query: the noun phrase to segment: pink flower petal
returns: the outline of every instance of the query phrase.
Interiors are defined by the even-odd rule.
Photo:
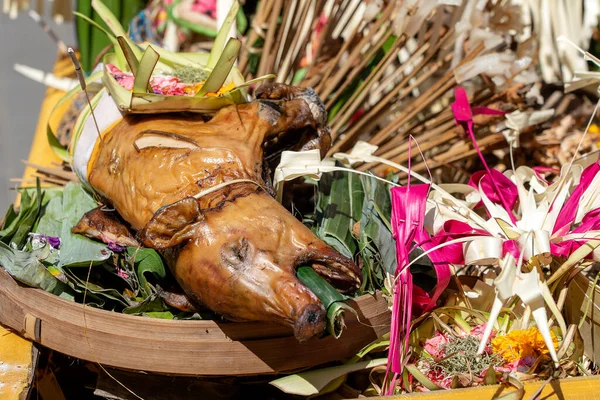
[[[558,215],[556,222],[554,226],[553,234],[561,235],[569,231],[568,227],[574,222],[579,204],[581,198],[590,185],[593,180],[600,170],[600,164],[597,162],[586,168],[583,172],[579,183],[567,201],[566,201]]]

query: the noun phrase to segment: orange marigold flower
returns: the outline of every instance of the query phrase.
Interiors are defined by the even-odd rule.
[[[492,341],[492,348],[493,352],[501,355],[506,362],[514,362],[522,359],[526,357],[537,357],[549,353],[543,338],[537,327],[534,327],[527,330],[514,330],[503,336],[496,336]],[[558,341],[555,335],[551,331],[551,336],[556,349],[558,346]]]

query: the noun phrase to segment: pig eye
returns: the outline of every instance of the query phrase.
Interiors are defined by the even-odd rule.
[[[221,258],[223,263],[234,269],[238,269],[242,268],[248,258],[250,250],[250,245],[246,238],[241,238],[240,240],[233,242],[228,243],[224,245],[221,250]]]

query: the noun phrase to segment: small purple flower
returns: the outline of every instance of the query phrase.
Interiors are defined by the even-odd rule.
[[[57,249],[60,247],[61,241],[59,237],[55,237],[39,234],[31,233],[28,235],[34,239],[38,239],[41,244],[48,244],[53,248]]]
[[[44,239],[49,243],[51,247],[58,249],[60,247],[61,243],[61,241],[59,237],[45,236],[44,235]]]
[[[108,249],[116,253],[120,253],[124,251],[125,249],[125,247],[113,242],[112,242],[107,245]]]

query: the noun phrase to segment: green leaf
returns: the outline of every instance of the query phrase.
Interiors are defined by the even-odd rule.
[[[361,211],[360,230],[360,250],[364,262],[363,275],[366,279],[363,280],[363,291],[371,291],[382,286],[387,273],[394,274],[396,267],[396,261],[395,242],[389,224],[391,216],[391,199],[386,185],[374,178],[362,176],[361,181],[363,186],[364,196],[363,207]]]
[[[361,217],[364,200],[365,196],[364,195],[363,189],[360,178],[360,175],[351,173],[347,173],[348,185],[348,196],[350,203],[350,208],[352,220],[351,221],[352,226],[350,228],[352,231],[353,226],[356,222],[360,221]]]
[[[223,50],[225,44],[227,40],[232,26],[234,22],[239,9],[239,2],[235,0],[232,5],[221,27],[218,32],[211,50],[207,66],[211,69],[215,69],[217,62],[221,57]]]
[[[365,361],[354,364],[349,364],[310,371],[283,377],[270,382],[270,384],[278,388],[286,393],[304,396],[310,396],[315,395],[325,388],[327,384],[335,379],[353,372],[368,369],[387,364],[387,358],[381,358],[368,361]]]
[[[88,73],[92,70],[91,41],[91,26],[85,20],[76,20],[76,29],[79,52],[84,72]],[[79,14],[91,17],[92,13],[91,1],[87,0],[77,0],[77,6],[76,8],[79,12]]]
[[[113,288],[105,288],[100,285],[90,281],[87,282],[81,278],[69,267],[65,267],[63,270],[65,274],[74,285],[73,288],[79,293],[87,292],[86,297],[86,304],[88,299],[105,299],[97,304],[104,309],[104,300],[114,301],[124,307],[132,306],[130,300],[124,296],[117,290]],[[95,297],[89,297],[91,293]]]
[[[18,214],[15,210],[14,205],[11,204],[5,215],[5,216],[2,221],[3,226],[0,226],[0,228],[4,228],[4,227],[9,225],[17,218]]]
[[[168,310],[168,306],[166,306],[162,299],[157,294],[153,294],[138,304],[128,307],[126,307],[123,311],[124,314],[139,315],[146,313],[163,312]]]
[[[243,35],[245,34],[248,27],[248,21],[246,17],[245,13],[243,9],[240,9],[236,15],[237,25],[237,30]]]
[[[484,377],[484,384],[487,385],[493,385],[497,384],[497,378],[496,373],[493,366],[490,366],[486,372],[485,376]]]
[[[345,327],[344,320],[344,314],[346,310],[356,315],[356,311],[345,303],[346,297],[341,294],[334,288],[322,277],[314,271],[311,267],[302,266],[297,269],[297,278],[312,291],[321,301],[327,311],[327,329],[329,333],[337,339],[341,336],[342,332]]]
[[[21,203],[20,207],[19,212],[16,216],[12,216],[11,222],[7,224],[5,223],[4,229],[0,231],[0,241],[6,244],[10,244],[12,238],[17,231],[20,225],[21,220],[29,213],[30,209],[33,205],[33,203],[28,191],[23,191],[21,198]]]
[[[150,80],[153,72],[160,57],[159,53],[154,50],[152,46],[148,46],[144,52],[138,67],[137,73],[135,76],[134,81],[133,92],[138,93],[146,93],[151,89],[150,84]]]
[[[162,319],[171,320],[175,319],[173,313],[169,311],[164,311],[160,312],[148,312],[141,314],[144,316],[152,318]]]
[[[111,256],[111,252],[107,249],[105,244],[92,240],[82,235],[74,234],[70,231],[79,221],[85,213],[97,207],[97,203],[90,195],[86,193],[81,185],[77,183],[69,183],[65,186],[63,194],[62,214],[57,218],[62,221],[61,232],[60,265],[81,265],[88,266],[92,262],[104,261]]]
[[[135,53],[126,40],[122,36],[118,36],[117,40],[124,54],[128,64],[131,72],[136,75],[138,70],[140,61],[139,61]]]
[[[37,226],[35,232],[43,235],[56,237],[60,237],[62,233],[62,220],[63,216],[62,195],[53,198],[49,201],[44,210]]]
[[[419,383],[431,391],[443,389],[434,383],[428,378],[413,364],[408,364],[405,368],[410,372]]]
[[[136,274],[140,283],[141,290],[144,292],[145,296],[149,296],[156,291],[148,281],[147,274],[151,274],[158,280],[162,280],[166,278],[166,271],[161,257],[155,250],[148,248],[141,248],[127,247],[127,254],[132,258],[132,262],[135,267]]]
[[[230,38],[222,54],[205,83],[196,95],[196,96],[200,97],[204,96],[208,93],[216,93],[222,87],[228,76],[236,60],[241,48],[241,41],[234,38]]]
[[[13,249],[4,243],[0,242],[0,265],[16,280],[26,285],[39,288],[49,292],[71,300],[73,297],[68,287],[51,274],[44,266],[38,257],[42,255],[44,250],[43,248],[32,252],[21,251]]]
[[[19,248],[23,247],[38,218],[42,203],[42,194],[38,178],[35,194],[31,198],[31,205],[24,212],[23,216],[20,220],[17,228],[13,236],[10,240],[13,243]],[[29,192],[26,190],[21,193],[25,196]]]
[[[317,221],[320,221],[315,232],[321,239],[349,258],[353,258],[357,248],[357,243],[352,234],[352,228],[359,219],[363,198],[362,190],[360,186],[360,181],[351,174],[344,172],[337,172],[333,174],[324,174],[319,183],[316,202],[317,206]]]

